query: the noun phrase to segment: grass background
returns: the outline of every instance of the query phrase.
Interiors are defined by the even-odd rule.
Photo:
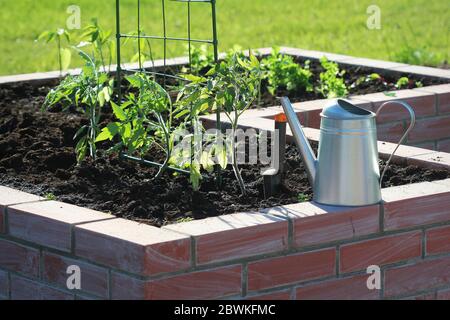
[[[276,45],[287,46],[374,58],[407,62],[412,52],[419,50],[422,56],[417,63],[439,65],[448,60],[449,54],[450,5],[448,0],[254,0],[217,0],[218,26],[220,50],[224,51],[238,44],[245,48],[267,47]],[[55,44],[48,45],[33,42],[42,31],[65,27],[67,16],[66,10],[69,5],[78,5],[81,9],[82,27],[89,23],[91,18],[98,17],[100,24],[106,28],[115,29],[115,0],[0,0],[1,31],[0,36],[0,75],[53,70],[58,68]],[[168,36],[186,37],[187,5],[177,2],[167,1]],[[142,0],[143,11],[142,18],[145,32],[157,35],[162,35],[161,0]],[[210,8],[208,4],[192,4],[192,37],[197,38],[211,38]],[[136,0],[121,0],[122,32],[136,30]],[[382,18],[382,30],[368,30],[366,26],[367,14],[367,6],[375,4],[381,8]],[[168,49],[169,57],[183,54],[185,50],[182,46],[171,44]],[[133,55],[135,45],[131,42],[123,50],[123,60],[128,61]],[[160,41],[152,41],[155,57],[162,57],[162,46]],[[71,66],[79,64],[77,59]]]

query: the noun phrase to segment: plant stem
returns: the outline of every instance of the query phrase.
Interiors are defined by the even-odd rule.
[[[233,170],[241,190],[242,195],[246,195],[246,190],[245,185],[238,166],[236,144],[236,136],[237,120],[233,123],[232,132],[232,164]]]
[[[60,77],[62,77],[63,73],[62,63],[61,48],[61,39],[59,35],[57,35],[58,52],[59,67],[60,73]]]

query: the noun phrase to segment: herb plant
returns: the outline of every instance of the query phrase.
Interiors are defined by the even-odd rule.
[[[69,45],[71,41],[71,36],[67,30],[61,28],[55,31],[46,31],[40,34],[36,41],[40,41],[43,40],[47,43],[56,42],[57,45],[58,59],[60,75],[62,76],[63,72],[69,68],[71,62],[72,54],[70,48],[63,48],[62,43],[64,38]]]
[[[343,76],[346,72],[344,70],[340,71],[337,63],[329,61],[325,56],[320,60],[322,67],[326,70],[320,74],[320,84],[318,90],[324,97],[329,98],[335,98],[344,97],[348,94],[348,90],[344,81]]]
[[[268,89],[271,94],[275,95],[276,91],[282,88],[286,89],[288,91],[293,91],[303,89],[308,92],[314,90],[311,81],[312,73],[309,69],[309,61],[307,61],[304,68],[297,64],[291,56],[279,54],[279,50],[275,49],[269,57],[263,59],[262,64],[267,73],[268,85],[269,83]]]
[[[74,140],[79,140],[76,146],[77,160],[79,163],[84,159],[88,153],[95,161],[96,155],[96,139],[99,129],[99,124],[101,109],[110,99],[112,94],[113,80],[109,79],[106,73],[102,73],[98,71],[98,64],[96,64],[95,59],[79,49],[77,49],[81,58],[86,62],[80,75],[66,77],[56,88],[50,91],[45,100],[43,107],[44,110],[49,109],[58,104],[63,106],[64,110],[74,105],[88,118],[89,123],[80,128],[74,137]]]

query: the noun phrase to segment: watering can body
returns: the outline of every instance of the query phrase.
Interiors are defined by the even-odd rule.
[[[363,206],[376,204],[381,201],[381,192],[379,162],[377,140],[376,114],[372,112],[358,107],[345,100],[340,99],[332,101],[322,110],[321,117],[320,136],[318,154],[316,158],[302,129],[296,114],[287,98],[282,98],[282,104],[296,142],[307,170],[309,179],[314,191],[314,201],[320,204],[339,206]],[[415,123],[414,113],[408,105],[411,116],[411,125],[404,138]]]

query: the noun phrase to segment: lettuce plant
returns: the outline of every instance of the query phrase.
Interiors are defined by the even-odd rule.
[[[96,139],[99,129],[99,123],[102,107],[111,99],[113,84],[113,80],[109,79],[107,74],[98,71],[98,65],[93,57],[78,49],[76,49],[83,60],[85,64],[80,75],[73,76],[69,75],[54,89],[49,92],[42,108],[46,110],[50,109],[56,105],[62,105],[64,110],[72,106],[76,106],[88,119],[89,123],[80,128],[74,137],[78,142],[75,149],[77,154],[77,161],[82,162],[88,153],[95,161],[96,155]]]
[[[320,84],[318,90],[323,96],[330,99],[333,98],[345,97],[349,93],[343,77],[345,70],[340,71],[337,63],[329,61],[325,56],[320,60],[322,67],[326,70],[320,74]]]
[[[274,96],[279,89],[283,88],[289,91],[301,90],[302,89],[306,91],[312,91],[313,89],[311,82],[312,73],[309,69],[309,61],[306,63],[304,68],[297,64],[291,56],[280,54],[278,50],[274,49],[272,53],[269,57],[263,59],[262,62],[263,67],[266,72],[266,76],[269,85],[268,90]]]

